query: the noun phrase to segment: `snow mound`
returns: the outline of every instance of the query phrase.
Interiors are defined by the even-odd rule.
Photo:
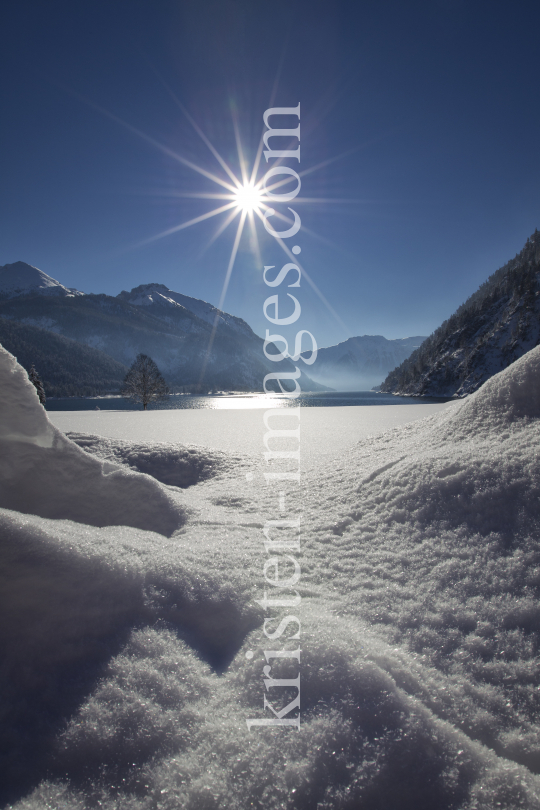
[[[229,459],[226,453],[199,446],[187,446],[177,443],[137,443],[93,435],[71,432],[66,434],[71,440],[88,453],[99,458],[127,466],[131,469],[151,476],[166,485],[185,488],[209,479],[230,468],[233,459]]]
[[[532,419],[540,417],[540,345],[525,354],[506,369],[490,378],[480,389],[466,399],[460,412],[460,418],[465,425],[475,430],[478,422],[490,420],[492,429],[494,420],[507,423],[520,418],[528,418]]]
[[[540,647],[540,458],[539,347],[496,376],[465,402],[457,402],[436,416],[388,432],[358,445],[327,479],[328,493],[318,508],[326,513],[328,521],[310,520],[307,528],[314,540],[314,554],[323,579],[340,593],[342,611],[369,623],[379,635],[415,656],[424,670],[420,678],[409,671],[401,685],[419,697],[439,716],[506,758],[540,773],[540,694],[538,690],[538,651]],[[335,504],[335,492],[340,491],[341,504]],[[357,481],[351,481],[351,470],[358,471]]]
[[[168,537],[184,523],[184,512],[165,490],[152,478],[122,469],[115,465],[91,457],[60,433],[50,422],[25,371],[11,354],[0,346],[0,389],[2,396],[0,407],[0,506],[49,518],[64,518],[95,526],[124,525],[155,531]]]

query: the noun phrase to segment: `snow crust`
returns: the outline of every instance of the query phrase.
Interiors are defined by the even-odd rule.
[[[138,528],[89,525],[0,509],[4,606],[0,638],[5,655],[0,692],[4,701],[4,771],[10,777],[4,800],[21,810],[105,807],[117,810],[239,808],[474,810],[540,808],[540,607],[540,460],[540,346],[488,382],[472,396],[425,418],[367,438],[308,470],[300,489],[288,492],[289,515],[302,514],[301,729],[246,729],[245,718],[263,717],[263,650],[270,647],[261,630],[264,551],[263,521],[278,517],[276,492],[263,484],[255,465],[253,481],[246,481],[244,457],[229,458],[219,474],[168,496],[184,503],[186,521],[171,537]],[[87,456],[55,430],[35,408],[20,372],[10,359],[0,382],[10,401],[25,404],[27,416],[14,415],[4,444],[48,450],[51,435],[70,470],[73,451],[94,464],[107,464]],[[129,443],[90,437],[86,448],[130,463]],[[272,666],[272,677],[291,677],[290,660]],[[121,470],[146,482],[148,477]],[[327,425],[336,417],[328,408]]]

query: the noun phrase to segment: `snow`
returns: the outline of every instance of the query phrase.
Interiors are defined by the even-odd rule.
[[[246,729],[246,718],[264,717],[263,652],[270,646],[262,631],[264,521],[279,517],[277,491],[262,480],[262,415],[260,411],[46,414],[13,358],[1,352],[0,383],[4,401],[3,456],[19,479],[19,503],[2,501],[3,618],[0,641],[5,651],[0,690],[5,706],[3,729],[5,800],[20,810],[105,807],[116,810],[236,808],[391,808],[395,810],[540,808],[539,658],[540,518],[540,346],[492,379],[468,399],[440,407],[423,419],[391,418],[390,406],[369,436],[364,420],[377,419],[374,408],[303,409],[301,447],[307,449],[302,483],[286,488],[288,516],[302,515],[301,605],[294,609],[302,623],[301,642],[290,641],[289,651],[301,645],[301,728]],[[134,511],[165,502],[179,508],[183,520],[172,534],[138,525],[73,521],[73,500],[93,499],[98,478],[110,478],[109,501],[125,496],[114,476],[125,476],[147,489],[129,500]],[[65,513],[37,515],[32,498],[38,482]],[[126,465],[166,478],[175,468],[191,469],[184,490],[129,469]],[[272,677],[291,678],[298,672],[296,661],[272,659]],[[63,421],[86,452],[62,436],[47,418]],[[229,421],[235,436],[213,442]],[[192,444],[206,435],[208,447],[185,447],[188,432]],[[68,485],[75,487],[69,501],[58,494]],[[62,463],[70,476],[59,478]]]
[[[261,396],[257,398],[230,397],[218,400],[219,409],[195,409],[139,411],[52,411],[47,414],[50,421],[64,433],[94,434],[122,441],[181,444],[206,445],[226,453],[248,456],[252,459],[259,459],[263,448],[263,412],[277,405],[273,398]],[[368,436],[446,409],[446,404],[437,404],[373,406],[360,408],[345,406],[303,408],[301,418],[301,447],[302,469],[307,470],[348,450],[352,444]]]
[[[118,297],[136,306],[148,306],[156,304],[166,307],[174,307],[187,310],[194,314],[203,321],[214,327],[217,318],[218,325],[225,325],[244,336],[253,337],[253,332],[247,323],[240,318],[231,315],[202,300],[193,298],[171,290],[161,283],[149,283],[133,288],[130,292],[122,291]]]
[[[2,395],[0,410],[0,506],[45,517],[64,518],[94,526],[127,525],[159,532],[168,536],[184,522],[184,510],[151,477],[133,474],[113,464],[92,458],[64,436],[50,422],[26,373],[11,354],[0,346],[0,388]]]
[[[88,453],[102,459],[127,466],[131,469],[151,476],[163,484],[183,488],[196,484],[226,470],[243,459],[237,456],[231,459],[224,453],[204,447],[186,446],[176,443],[157,443],[125,441],[105,438],[101,436],[75,433],[68,433],[69,438]]]
[[[31,293],[37,293],[45,295],[79,296],[85,294],[75,289],[65,287],[59,282],[37,268],[21,261],[0,266],[0,296],[14,297]]]

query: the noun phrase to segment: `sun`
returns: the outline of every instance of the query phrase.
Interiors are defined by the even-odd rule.
[[[247,213],[248,213],[258,210],[263,200],[263,197],[260,190],[257,185],[253,184],[252,182],[248,182],[236,189],[233,195],[234,201],[239,209]]]
[[[174,93],[154,70],[170,96],[215,158],[224,174],[218,174],[195,163],[102,107],[75,93],[75,95],[95,110],[123,127],[159,151],[218,186],[216,191],[202,191],[166,190],[166,196],[212,200],[218,203],[217,207],[138,242],[126,249],[139,248],[220,215],[226,215],[208,242],[207,247],[223,234],[238,217],[238,222],[200,378],[202,380],[216,333],[220,313],[223,307],[228,287],[243,233],[246,226],[250,234],[250,248],[258,268],[263,265],[257,230],[257,219],[261,222],[267,231],[266,220],[270,214],[284,224],[292,225],[289,218],[272,208],[272,201],[281,197],[287,199],[286,195],[274,192],[287,181],[277,181],[267,188],[264,178],[256,181],[260,169],[265,141],[262,132],[253,162],[250,167],[244,156],[236,114],[231,107],[238,158],[239,174],[233,171]],[[338,314],[324,296],[298,259],[300,248],[297,244],[290,249],[279,235],[276,240],[285,254],[301,271],[307,282],[350,338],[350,333]],[[296,202],[320,204],[366,202],[359,200],[341,200],[318,198],[296,197]],[[308,169],[312,173],[356,151],[358,146]],[[313,238],[327,242],[321,236],[302,225],[302,230]]]

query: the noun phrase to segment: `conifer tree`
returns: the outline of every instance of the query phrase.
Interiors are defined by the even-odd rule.
[[[40,377],[33,364],[32,365],[28,374],[30,380],[35,387],[41,404],[45,405],[46,400],[46,396],[42,382]]]
[[[144,411],[149,403],[162,400],[166,398],[170,391],[155,362],[148,356],[143,354],[139,354],[126,375],[121,391],[122,395],[142,403]]]

